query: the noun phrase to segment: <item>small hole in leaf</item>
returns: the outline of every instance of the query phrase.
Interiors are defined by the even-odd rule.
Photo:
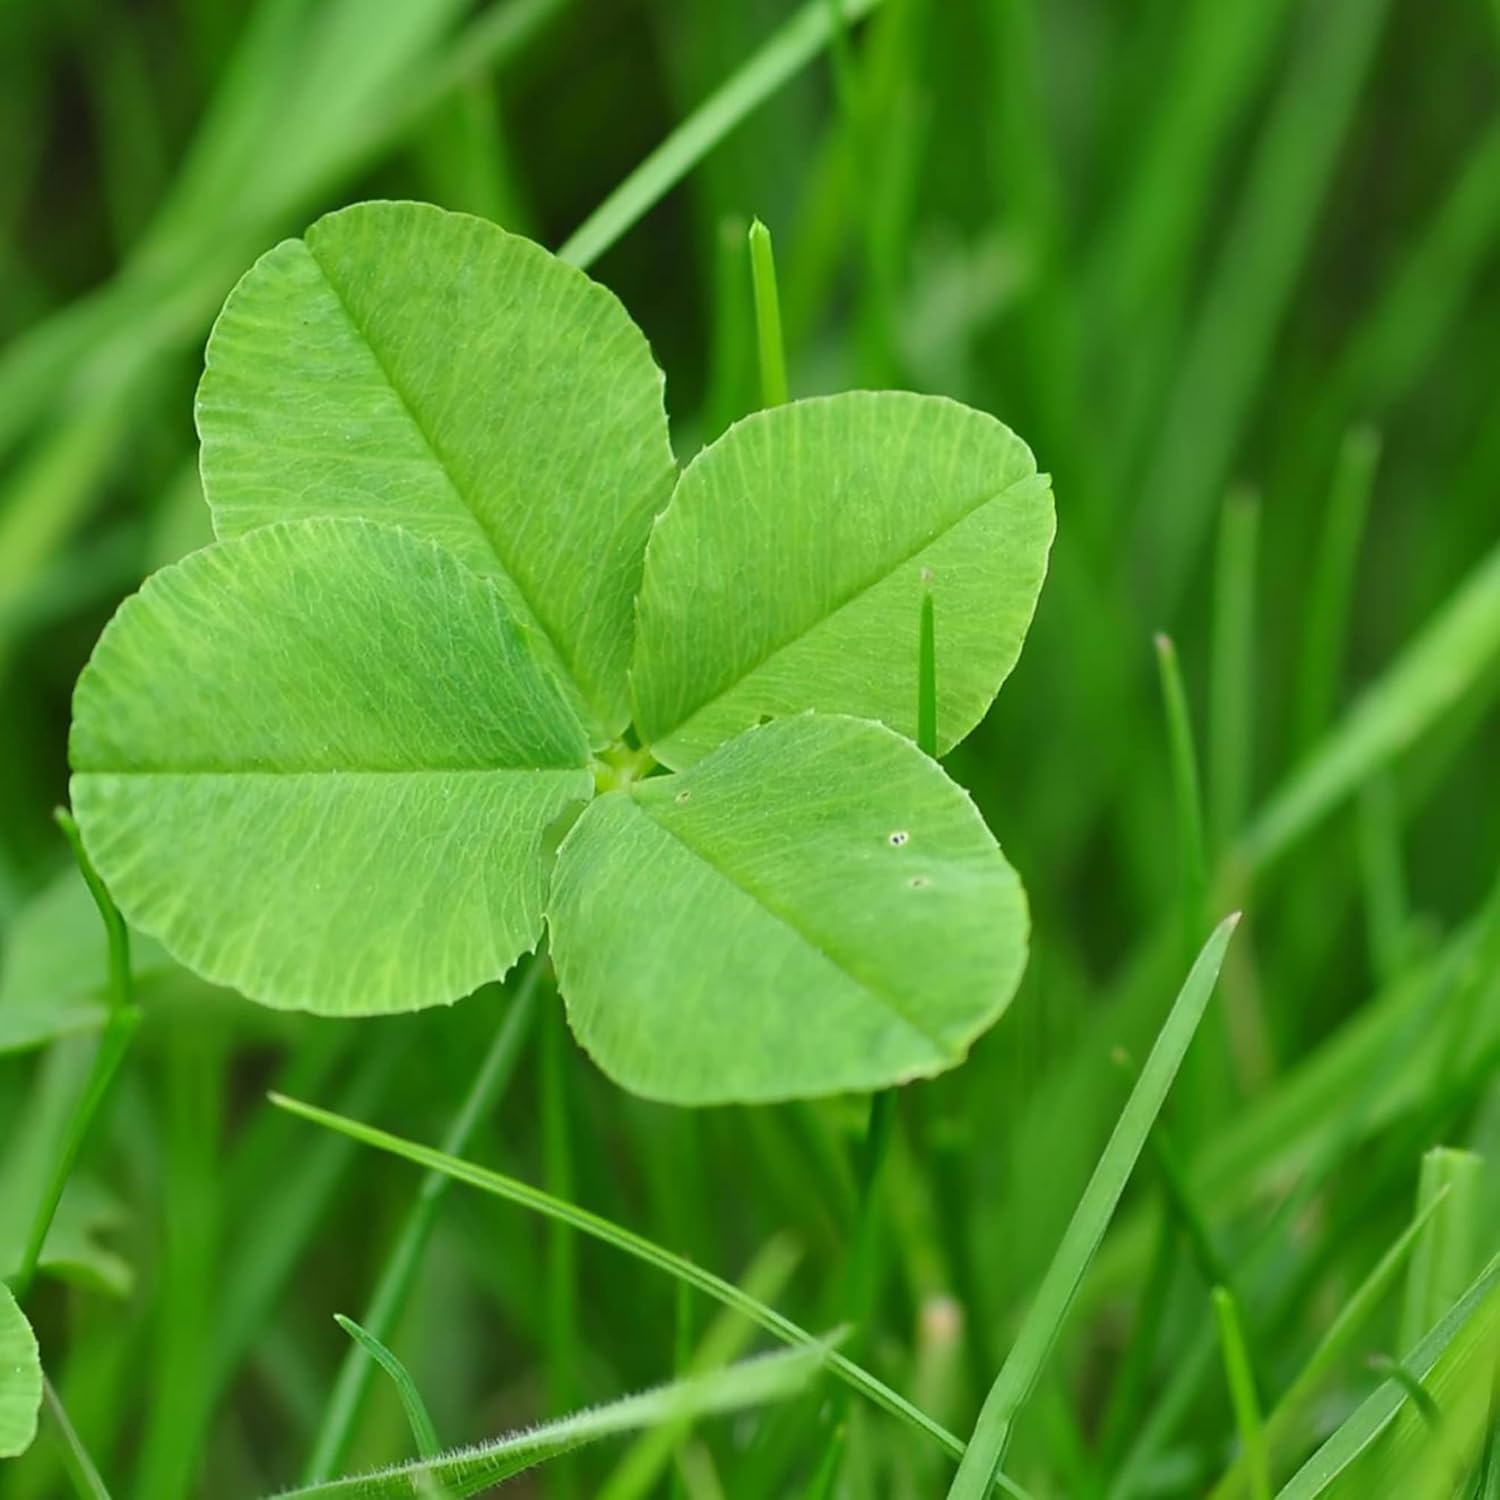
[[[930,883],[928,877],[922,875],[912,876],[908,883],[911,888],[916,889],[926,888]]]
[[[889,834],[889,843],[894,847],[899,847],[904,845],[908,842],[909,834],[906,830],[895,830]]]
[[[772,715],[764,713],[757,718],[755,727],[763,727],[772,722]]]

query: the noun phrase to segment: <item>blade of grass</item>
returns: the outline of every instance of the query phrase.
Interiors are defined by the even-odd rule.
[[[1228,1387],[1253,1500],[1271,1500],[1271,1488],[1265,1432],[1235,1297],[1225,1286],[1214,1286],[1211,1297]]]
[[[1265,1434],[1268,1453],[1273,1461],[1279,1452],[1290,1448],[1302,1433],[1323,1380],[1348,1351],[1391,1288],[1406,1258],[1425,1230],[1442,1197],[1430,1201],[1396,1239],[1340,1309],[1266,1420]],[[1243,1451],[1212,1491],[1209,1500],[1236,1500],[1247,1494],[1248,1475]]]
[[[1018,1412],[1033,1389],[1122,1194],[1207,1005],[1239,916],[1237,912],[1220,923],[1205,945],[1179,993],[1033,1301],[1010,1352],[985,1401],[968,1448],[949,1494],[951,1500],[982,1500],[1003,1461]]]
[[[527,1036],[534,1022],[542,966],[534,962],[527,970],[442,1144],[451,1155],[463,1151],[479,1122],[491,1116],[510,1083]],[[377,1339],[390,1338],[406,1305],[450,1179],[434,1171],[425,1176],[389,1252],[362,1319],[363,1326]],[[373,1376],[373,1365],[357,1345],[347,1352],[324,1410],[316,1438],[303,1472],[302,1483],[311,1484],[331,1477],[344,1461]]]
[[[547,1224],[545,1301],[546,1309],[546,1378],[549,1415],[560,1418],[579,1404],[578,1352],[579,1337],[577,1240],[572,1229],[555,1219]],[[576,1196],[567,1072],[571,1050],[560,999],[555,993],[540,1025],[542,1127],[544,1180],[551,1195],[567,1201]],[[550,1490],[555,1500],[571,1500],[578,1492],[576,1470],[565,1456],[553,1467]]]
[[[636,1440],[595,1495],[594,1500],[641,1500],[654,1492],[658,1481],[691,1431],[691,1419],[685,1417],[656,1426]],[[727,1308],[710,1324],[696,1350],[679,1363],[679,1378],[703,1375],[720,1370],[742,1357],[755,1326]],[[747,1294],[763,1301],[773,1301],[782,1293],[802,1255],[792,1239],[783,1235],[771,1240],[756,1256],[743,1277],[742,1285]],[[685,1298],[689,1290],[679,1281],[679,1290]]]
[[[1209,818],[1213,851],[1219,857],[1241,830],[1250,804],[1254,718],[1255,593],[1260,506],[1253,492],[1240,490],[1230,496],[1221,519],[1215,578],[1209,736],[1210,783]]]
[[[1350,428],[1340,445],[1315,566],[1308,593],[1307,614],[1297,655],[1296,702],[1296,742],[1303,752],[1311,748],[1332,719],[1340,674],[1344,663],[1355,574],[1381,448],[1379,432],[1363,425]]]
[[[789,395],[773,245],[769,229],[756,217],[748,232],[763,408],[785,404]]]
[[[1423,1421],[1435,1432],[1442,1427],[1442,1413],[1435,1399],[1416,1375],[1399,1360],[1389,1355],[1375,1354],[1368,1358],[1369,1368],[1386,1380],[1395,1382],[1402,1390]]]
[[[1357,801],[1357,848],[1371,970],[1380,982],[1388,982],[1396,978],[1405,964],[1408,932],[1408,908],[1401,842],[1401,815],[1393,778],[1388,767],[1374,774],[1360,790]]]
[[[1160,632],[1155,638],[1159,683],[1166,723],[1179,851],[1179,871],[1181,922],[1184,954],[1190,954],[1197,948],[1207,911],[1208,881],[1198,767],[1190,715],[1175,647],[1170,637]]]
[[[814,1342],[804,1348],[762,1356],[711,1374],[694,1376],[487,1443],[363,1475],[341,1478],[285,1492],[276,1500],[409,1500],[424,1481],[440,1483],[454,1500],[481,1494],[508,1478],[588,1443],[629,1431],[735,1411],[769,1401],[785,1399],[802,1391],[824,1366],[828,1345]]]
[[[717,1275],[623,1227],[518,1180],[301,1101],[272,1092],[270,1102],[292,1114],[359,1143],[382,1150],[568,1225],[685,1283],[741,1313],[784,1342],[799,1348],[823,1348],[817,1339],[800,1326]],[[875,1405],[927,1435],[957,1459],[964,1450],[960,1440],[873,1375],[833,1349],[826,1355],[829,1370]],[[1025,1492],[998,1474],[995,1483],[1024,1499]]]
[[[585,270],[620,239],[720,141],[832,42],[834,30],[827,0],[807,0],[749,59],[663,141],[605,200],[561,246],[557,255]],[[842,15],[847,23],[854,23],[874,9],[882,0],[842,0]]]
[[[1418,739],[1442,713],[1463,697],[1500,652],[1500,546],[1479,562],[1437,613],[1260,810],[1242,836],[1234,857],[1250,869],[1265,870],[1380,767]]]
[[[334,1314],[334,1321],[389,1377],[396,1391],[407,1419],[418,1454],[423,1459],[432,1460],[440,1454],[441,1448],[434,1425],[415,1383],[406,1367],[392,1351],[353,1320],[341,1314]]]
[[[1475,1274],[1480,1253],[1483,1217],[1480,1199],[1483,1189],[1482,1160],[1475,1152],[1438,1146],[1423,1155],[1419,1176],[1417,1206],[1419,1214],[1429,1211],[1446,1198],[1431,1228],[1410,1260],[1398,1336],[1398,1347],[1403,1351],[1410,1350],[1456,1300]]]
[[[43,1375],[43,1396],[44,1408],[57,1429],[61,1461],[76,1494],[80,1500],[111,1500],[110,1494],[91,1457],[73,1425],[51,1381]]]
[[[1389,1430],[1408,1401],[1407,1393],[1397,1381],[1388,1380],[1372,1393],[1309,1459],[1280,1492],[1277,1500],[1312,1500],[1323,1495]],[[1500,1269],[1493,1261],[1460,1301],[1439,1322],[1402,1363],[1431,1389],[1437,1382],[1434,1374],[1446,1366],[1450,1383],[1474,1352],[1472,1345],[1493,1344],[1500,1317]],[[1482,1351],[1492,1356],[1493,1347]]]

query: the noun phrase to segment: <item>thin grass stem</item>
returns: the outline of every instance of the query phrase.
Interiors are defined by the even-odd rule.
[[[772,234],[762,221],[757,218],[751,224],[748,233],[763,406],[767,408],[785,404],[789,398],[789,392]]]
[[[1271,1500],[1272,1493],[1264,1427],[1235,1296],[1226,1286],[1215,1286],[1210,1294],[1220,1341],[1223,1362],[1253,1500]]]

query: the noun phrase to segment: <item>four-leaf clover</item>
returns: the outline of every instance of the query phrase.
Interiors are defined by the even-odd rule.
[[[267,254],[233,291],[211,337],[198,406],[204,486],[219,541],[155,575],[118,611],[79,681],[70,749],[73,802],[89,852],[126,916],[192,969],[266,1004],[352,1017],[452,1002],[502,974],[549,929],[558,978],[576,1036],[607,1073],[635,1092],[684,1103],[760,1100],[883,1086],[950,1067],[1007,1005],[1025,964],[1027,916],[1023,889],[967,795],[915,746],[919,602],[930,587],[940,625],[939,750],[973,729],[1016,660],[1042,584],[1054,523],[1049,485],[1023,443],[995,419],[940,398],[868,391],[794,403],[748,417],[677,474],[657,370],[643,336],[611,293],[534,245],[475,218],[408,203],[368,203],[333,214]]]

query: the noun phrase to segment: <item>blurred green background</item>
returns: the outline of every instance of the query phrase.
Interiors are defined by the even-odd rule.
[[[774,231],[794,395],[878,385],[949,393],[1007,420],[1055,477],[1060,535],[1032,639],[989,720],[951,759],[1028,885],[1037,930],[1023,992],[962,1071],[903,1092],[889,1179],[886,1254],[868,1361],[958,1431],[966,1432],[1211,911],[1248,910],[1223,988],[1168,1112],[1188,1204],[1144,1164],[1007,1465],[1037,1496],[1200,1495],[1230,1459],[1235,1431],[1213,1350],[1201,1227],[1245,1307],[1268,1405],[1411,1214],[1422,1151],[1443,1143],[1483,1157],[1458,1258],[1468,1279],[1500,1245],[1500,973],[1500,8],[1477,0],[886,0],[749,114],[592,267],[643,326],[663,367],[681,460],[758,401],[746,227],[756,214]],[[97,985],[103,955],[49,813],[65,797],[69,690],[105,618],[148,571],[209,540],[195,469],[192,396],[212,315],[253,258],[330,207],[367,197],[415,197],[482,214],[555,248],[798,9],[784,0],[114,0],[6,0],[0,34],[0,993]],[[262,1091],[279,1084],[427,1141],[440,1139],[507,1002],[488,993],[446,1013],[342,1027],[255,1012],[161,967],[139,1045],[92,1141],[33,1309],[48,1366],[117,1497],[253,1496],[296,1479],[344,1347],[330,1314],[361,1310],[415,1188],[415,1175],[268,1112]],[[733,1277],[778,1233],[802,1253],[779,1299],[809,1327],[836,1322],[853,1212],[863,1102],[683,1114],[627,1099],[567,1045],[549,1072],[529,1052],[468,1153],[592,1206]],[[511,1209],[453,1193],[395,1340],[452,1442],[667,1378],[679,1332],[671,1285],[595,1246],[570,1247]],[[86,1040],[0,1060],[0,1251],[18,1229],[86,1066]],[[703,1453],[731,1497],[803,1494],[844,1408],[826,1392],[759,1424],[705,1428]],[[947,1470],[883,1417],[855,1413],[842,1482],[847,1495],[941,1494]],[[1176,641],[1201,770],[1208,867],[1186,856],[1152,640],[1159,630]],[[1377,1381],[1354,1357],[1339,1367],[1289,1464]],[[397,1458],[407,1443],[393,1399],[378,1390],[349,1462]],[[576,1458],[516,1493],[598,1494],[620,1452]],[[63,1493],[47,1444],[0,1475],[6,1500]],[[1395,1352],[1400,1297],[1391,1297],[1359,1348]],[[561,1029],[549,996],[536,1046]]]

